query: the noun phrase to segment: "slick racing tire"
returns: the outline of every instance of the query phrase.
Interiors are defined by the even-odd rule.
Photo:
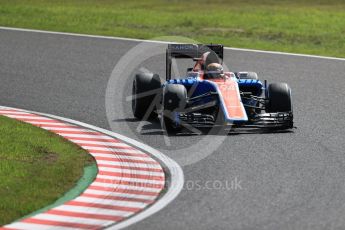
[[[132,90],[132,109],[133,115],[137,118],[141,120],[146,119],[153,119],[157,117],[156,109],[158,104],[160,103],[161,89],[162,84],[158,74],[148,73],[136,73],[133,83]]]
[[[187,93],[186,89],[183,85],[175,84],[168,84],[164,87],[163,94],[163,106],[162,123],[162,127],[167,133],[179,131],[182,127],[180,122],[179,119],[179,112],[183,112],[185,108],[187,99]]]
[[[237,75],[238,78],[241,79],[246,79],[259,80],[257,73],[253,72],[238,72]]]
[[[266,111],[270,113],[281,112],[292,112],[291,90],[287,83],[273,83],[268,85],[268,99],[269,97],[268,103],[266,109]]]

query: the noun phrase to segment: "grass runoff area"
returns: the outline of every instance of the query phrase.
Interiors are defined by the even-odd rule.
[[[331,56],[345,57],[345,0],[218,0],[214,1],[206,0],[190,0],[186,1],[178,0],[113,0],[57,0],[53,1],[47,0],[0,0],[0,26],[6,26],[79,33],[116,36],[133,38],[150,39],[160,36],[183,36],[194,39],[202,43],[222,43],[227,46],[267,50],[271,50]]]
[[[74,187],[83,174],[84,167],[95,164],[93,158],[83,150],[74,144],[57,135],[34,126],[17,121],[16,120],[0,116],[0,226],[11,222],[53,203],[69,190]]]

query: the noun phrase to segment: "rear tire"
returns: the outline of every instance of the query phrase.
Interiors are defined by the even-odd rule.
[[[246,79],[259,80],[257,73],[253,72],[238,72],[237,75],[239,79]]]
[[[161,81],[159,75],[151,73],[137,73],[133,82],[132,93],[133,98],[132,101],[132,111],[134,116],[139,119],[153,119],[157,117],[156,109],[156,105],[160,102],[161,90]],[[140,94],[146,93],[148,91],[149,95],[140,96]]]
[[[164,87],[163,94],[163,106],[162,123],[162,127],[167,133],[174,132],[181,130],[182,126],[179,120],[179,112],[181,112],[185,109],[187,97],[187,93],[186,89],[183,85],[175,84],[168,84]]]
[[[268,86],[268,94],[269,100],[266,109],[266,111],[270,113],[281,112],[292,112],[291,90],[287,83],[273,83]]]

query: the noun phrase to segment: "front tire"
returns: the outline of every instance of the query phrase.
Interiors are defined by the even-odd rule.
[[[137,118],[141,120],[146,119],[153,119],[157,117],[156,108],[158,103],[160,103],[161,87],[161,81],[158,74],[148,73],[140,73],[135,75],[132,88],[132,109],[133,115]]]
[[[267,106],[266,111],[270,113],[281,112],[292,112],[291,90],[287,83],[273,83],[268,86],[268,94],[269,100]]]
[[[162,123],[162,127],[167,133],[174,132],[178,131],[182,129],[182,126],[179,120],[179,113],[183,111],[185,109],[187,98],[187,93],[186,89],[183,85],[175,84],[168,84],[164,87],[163,94],[163,106]]]
[[[285,83],[273,83],[268,86],[268,103],[266,106],[266,112],[271,113],[276,113],[283,112],[290,113],[291,115],[291,120],[282,128],[278,128],[281,129],[287,128],[288,129],[293,128],[293,121],[292,116],[293,110],[292,106],[291,91],[290,87]]]

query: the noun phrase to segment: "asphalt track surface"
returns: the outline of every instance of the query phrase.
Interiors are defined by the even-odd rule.
[[[290,133],[252,134],[243,134],[215,137],[223,140],[213,153],[200,161],[183,167],[187,186],[175,200],[160,212],[129,228],[130,229],[332,229],[345,229],[345,156],[344,123],[345,105],[344,99],[345,71],[345,61],[227,50],[225,54],[225,62],[233,71],[246,70],[256,71],[261,77],[270,81],[283,81],[288,83],[293,91],[295,122],[297,129]],[[157,148],[174,159],[173,148],[180,149],[198,142],[204,136],[169,136],[171,146],[165,146],[163,135],[158,129],[158,122],[145,124],[145,133],[135,131],[140,122],[132,119],[129,104],[123,95],[115,95],[114,108],[125,112],[119,117],[107,118],[105,104],[105,93],[110,75],[115,65],[126,52],[138,43],[133,41],[113,40],[13,31],[0,30],[0,104],[67,117],[104,128],[117,127],[117,132],[143,142]],[[200,189],[192,184],[197,184],[202,186],[209,181],[231,182],[239,179],[241,188],[233,189],[216,188]],[[144,63],[147,69],[164,74],[164,59],[157,57]],[[130,80],[124,80],[121,86],[130,89]],[[210,142],[201,152],[213,146]]]

